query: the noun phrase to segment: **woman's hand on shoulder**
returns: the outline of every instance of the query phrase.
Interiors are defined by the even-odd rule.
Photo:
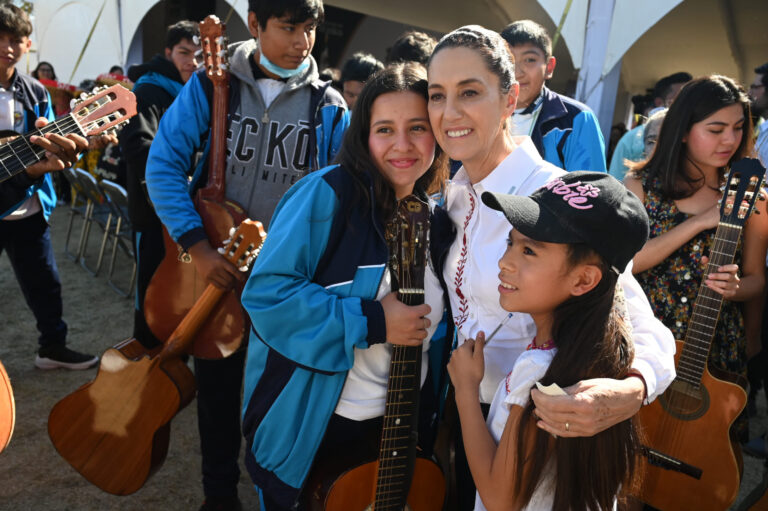
[[[395,292],[391,292],[380,300],[384,312],[386,325],[386,342],[396,345],[417,346],[422,344],[427,335],[427,329],[431,323],[426,316],[432,311],[428,304],[409,306],[399,301]]]
[[[473,400],[479,399],[478,395],[479,387],[484,375],[484,354],[485,336],[484,332],[479,332],[476,340],[468,339],[460,346],[452,352],[447,368],[453,385],[454,385],[457,400],[466,396]]]
[[[564,389],[568,395],[564,396],[548,396],[535,388],[530,392],[535,405],[535,413],[538,418],[537,426],[554,435],[565,437],[590,437],[606,429],[635,415],[641,406],[645,390],[643,382],[638,378],[627,378],[623,380],[617,380],[606,378],[599,378],[581,381]]]

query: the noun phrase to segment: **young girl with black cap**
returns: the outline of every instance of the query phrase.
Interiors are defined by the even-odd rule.
[[[587,378],[625,378],[631,369],[634,353],[629,323],[622,317],[621,292],[617,292],[617,278],[648,238],[648,219],[642,203],[612,176],[595,172],[570,172],[548,183],[528,197],[486,192],[481,197],[485,205],[501,212],[514,227],[509,233],[506,250],[499,262],[499,301],[504,310],[529,313],[536,324],[537,335],[523,354],[518,357],[511,372],[499,384],[485,425],[477,394],[483,377],[485,333],[481,332],[454,351],[448,369],[454,386],[469,466],[479,493],[474,510],[497,509],[562,510],[613,509],[619,489],[631,482],[636,450],[636,433],[631,419],[619,423],[591,437],[558,438],[539,427],[530,394],[535,385],[567,387]]]

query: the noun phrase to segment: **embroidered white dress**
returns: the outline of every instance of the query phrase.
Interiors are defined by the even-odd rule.
[[[484,179],[473,185],[462,166],[446,189],[445,207],[457,231],[456,239],[450,249],[443,269],[459,344],[467,338],[475,338],[481,330],[488,336],[499,327],[496,333],[485,348],[486,373],[480,388],[480,398],[483,403],[490,403],[500,382],[512,369],[515,362],[535,335],[535,326],[530,315],[504,312],[499,303],[498,283],[498,261],[505,251],[510,225],[502,213],[485,206],[479,198],[484,191],[527,196],[552,179],[564,174],[563,170],[543,160],[538,153],[530,137],[513,137],[517,147]],[[631,263],[619,279],[624,291],[632,326],[636,352],[633,368],[641,372],[646,382],[650,402],[674,380],[674,340],[670,331],[654,317],[644,293],[632,275]]]

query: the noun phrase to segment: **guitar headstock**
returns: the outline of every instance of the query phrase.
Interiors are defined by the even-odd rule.
[[[225,35],[225,25],[216,15],[209,15],[203,21],[199,23],[200,41],[202,52],[203,60],[207,75],[213,82],[227,81],[228,77],[227,70],[229,66],[228,53],[228,41]]]
[[[765,170],[757,159],[745,158],[736,162],[732,166],[725,185],[725,193],[721,203],[720,211],[721,215],[720,222],[738,226],[743,226],[750,215],[754,211],[756,202],[759,197],[760,191],[765,174]]]
[[[258,255],[266,237],[266,233],[263,228],[261,222],[245,219],[237,228],[233,228],[230,232],[230,238],[224,242],[225,246],[218,249],[219,253],[223,255],[227,260],[244,272],[247,270]]]
[[[91,94],[84,94],[72,105],[71,114],[82,129],[86,136],[98,135],[111,130],[113,132],[121,125],[125,123],[136,114],[136,99],[133,93],[121,85],[116,84],[109,87],[95,88]]]
[[[423,300],[424,276],[426,267],[429,238],[429,229],[430,215],[429,206],[416,196],[410,195],[398,201],[394,214],[385,227],[385,236],[389,250],[389,265],[392,272],[393,283],[392,290],[397,288],[403,298],[409,294],[406,290],[420,291]]]

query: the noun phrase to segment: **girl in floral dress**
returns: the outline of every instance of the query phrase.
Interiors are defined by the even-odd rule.
[[[636,164],[625,180],[625,185],[643,200],[650,219],[650,240],[634,259],[633,269],[657,316],[679,339],[683,339],[708,259],[720,214],[718,201],[722,196],[721,187],[733,162],[749,155],[751,124],[748,99],[743,89],[728,77],[712,75],[689,82],[680,92],[663,121],[655,151],[647,161]],[[703,284],[725,297],[709,357],[710,366],[738,374],[745,374],[747,361],[743,319],[739,303],[761,294],[764,284],[764,264],[768,240],[759,234],[768,228],[768,215],[752,215],[747,222],[733,264],[721,266],[716,273],[711,273]],[[739,421],[739,434],[746,434],[746,421]],[[758,201],[758,208],[765,214],[765,203]]]

